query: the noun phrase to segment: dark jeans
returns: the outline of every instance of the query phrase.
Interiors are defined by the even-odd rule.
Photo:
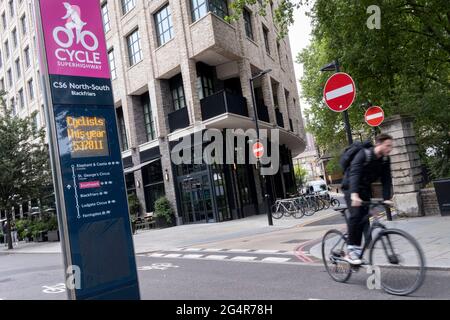
[[[365,239],[366,243],[370,243],[371,239],[371,235],[367,233],[370,226],[370,223],[368,214],[369,206],[353,207],[351,205],[351,195],[348,191],[345,194],[345,199],[348,209],[349,207],[348,226],[348,245],[361,246],[363,232],[365,235]],[[371,193],[370,190],[360,192],[359,197],[364,201],[369,201],[371,197]]]

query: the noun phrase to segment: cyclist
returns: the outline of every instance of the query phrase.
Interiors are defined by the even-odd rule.
[[[370,226],[368,212],[368,206],[362,206],[362,201],[370,201],[372,193],[371,184],[380,178],[383,186],[383,198],[385,201],[391,199],[392,180],[391,175],[389,155],[393,148],[393,138],[389,135],[385,134],[381,134],[376,137],[374,146],[368,148],[362,147],[354,156],[345,172],[342,186],[345,196],[346,203],[350,213],[348,229],[348,251],[345,260],[354,265],[363,264],[360,258],[361,252],[361,245],[363,232]],[[367,234],[366,241],[371,240]]]

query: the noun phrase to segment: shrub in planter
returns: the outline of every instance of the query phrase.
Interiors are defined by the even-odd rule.
[[[155,206],[154,204],[155,209],[154,212],[157,225],[162,226],[169,226],[173,225],[174,221],[174,211],[169,201],[166,197],[161,197],[155,201]]]

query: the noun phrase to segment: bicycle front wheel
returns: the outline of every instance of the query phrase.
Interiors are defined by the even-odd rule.
[[[410,235],[402,230],[394,229],[388,229],[380,232],[374,240],[370,252],[370,262],[378,279],[375,279],[387,293],[395,295],[407,295],[412,293],[418,289],[423,283],[425,276],[425,260],[424,255],[417,241]]]
[[[350,277],[352,273],[352,269],[350,264],[347,261],[343,260],[345,253],[347,242],[346,236],[338,230],[333,229],[328,231],[324,236],[322,240],[322,259],[325,267],[328,273],[332,279],[338,282],[346,282]]]
[[[276,204],[274,204],[271,208],[271,213],[273,218],[276,219],[281,219],[279,218],[283,217],[284,211],[282,208],[283,207]]]

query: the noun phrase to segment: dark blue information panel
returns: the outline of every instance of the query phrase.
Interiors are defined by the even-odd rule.
[[[56,125],[56,131],[59,150],[70,246],[73,265],[81,269],[81,285],[75,292],[78,299],[115,299],[139,299],[139,293],[135,260],[122,165],[122,159],[119,145],[114,106],[60,105],[55,104],[53,108]]]

